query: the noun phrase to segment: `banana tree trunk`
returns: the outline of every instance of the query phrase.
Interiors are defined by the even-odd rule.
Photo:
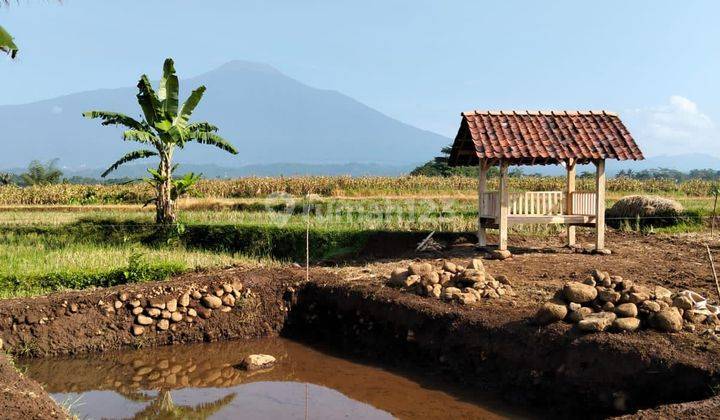
[[[159,171],[164,180],[158,185],[156,208],[156,223],[161,224],[171,224],[176,222],[176,216],[174,207],[174,203],[171,196],[172,188],[171,160],[172,156],[171,152],[167,152],[165,153],[161,153],[161,159]]]

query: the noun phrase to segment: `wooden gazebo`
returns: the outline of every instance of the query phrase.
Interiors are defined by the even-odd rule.
[[[462,121],[448,161],[451,166],[479,165],[478,204],[478,246],[486,246],[486,228],[499,228],[499,250],[507,250],[507,232],[509,226],[522,223],[563,224],[567,225],[567,245],[575,246],[575,226],[596,226],[596,250],[604,250],[606,159],[629,160],[640,160],[644,157],[629,132],[616,114],[603,111],[587,112],[470,111],[462,113]],[[508,165],[547,165],[563,165],[568,173],[565,191],[548,191],[508,192]],[[595,192],[575,192],[575,165],[593,163],[596,167]],[[499,191],[487,191],[487,172],[491,166],[500,166]]]

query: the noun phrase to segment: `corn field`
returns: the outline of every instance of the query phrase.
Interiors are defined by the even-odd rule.
[[[191,196],[201,198],[216,198],[221,199],[266,197],[272,194],[283,193],[299,196],[307,194],[315,194],[326,197],[406,196],[473,195],[477,187],[477,179],[465,177],[429,177],[417,176],[395,177],[350,177],[310,176],[306,177],[252,177],[227,180],[201,180],[192,191]],[[122,185],[86,185],[64,184],[26,187],[0,186],[0,205],[72,205],[95,204],[142,204],[154,196],[151,187],[143,182]],[[680,182],[671,179],[641,180],[626,178],[616,178],[607,180],[607,190],[611,192],[628,192],[699,197],[708,195],[712,182],[699,180]],[[509,179],[509,189],[517,191],[539,191],[562,190],[565,185],[565,177],[544,177],[522,176]],[[577,180],[577,190],[582,191],[593,191],[595,180],[582,178]],[[489,189],[497,189],[498,180],[490,178]]]

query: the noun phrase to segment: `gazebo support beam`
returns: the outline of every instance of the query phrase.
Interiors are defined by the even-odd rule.
[[[487,245],[486,230],[482,223],[482,215],[486,213],[483,207],[483,201],[484,195],[487,190],[487,175],[489,167],[489,162],[484,159],[480,159],[479,164],[478,193],[478,230],[477,234],[478,240],[477,247],[484,247]]]
[[[508,163],[504,161],[500,161],[500,168],[499,190],[500,198],[500,205],[498,222],[499,232],[499,244],[498,246],[499,250],[507,250],[508,244],[508,221],[509,209],[508,186]]]
[[[596,168],[596,247],[595,245],[596,250],[603,250],[605,247],[605,192],[606,185],[605,164],[605,159],[600,159],[595,162]]]
[[[565,213],[568,215],[572,215],[574,210],[573,207],[573,197],[576,187],[576,164],[575,159],[569,159],[566,163],[567,176],[566,179],[566,194]],[[568,225],[566,230],[567,236],[567,246],[570,247],[576,245],[576,227],[572,225]]]

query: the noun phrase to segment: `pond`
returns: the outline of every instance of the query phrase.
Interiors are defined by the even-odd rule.
[[[454,384],[433,376],[422,375],[417,372],[405,372],[351,358],[345,358],[321,348],[281,338],[168,346],[69,358],[48,358],[18,362],[27,375],[41,383],[54,399],[80,418],[150,418],[165,419],[178,418],[245,419],[323,419],[344,418],[353,419],[420,418],[424,419],[467,418],[497,419],[502,418],[528,418],[527,413],[485,397],[470,387]],[[269,370],[249,372],[237,367],[246,355],[261,353],[277,357],[277,364]]]

